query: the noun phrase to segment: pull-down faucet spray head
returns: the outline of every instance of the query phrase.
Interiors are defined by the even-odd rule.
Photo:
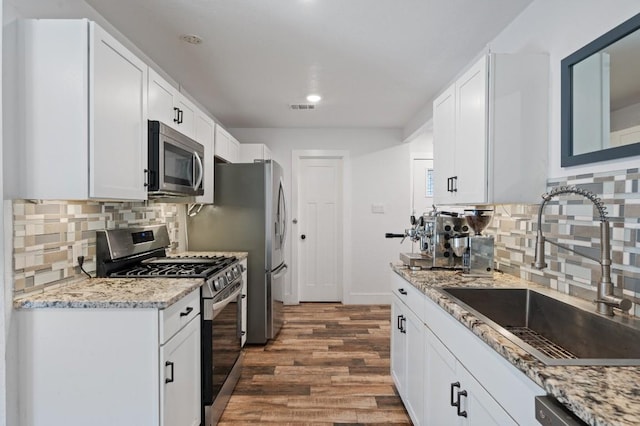
[[[575,253],[600,264],[601,268],[601,278],[598,284],[596,301],[598,314],[613,316],[613,307],[626,311],[632,307],[630,300],[613,296],[613,284],[611,278],[611,251],[609,225],[606,209],[603,202],[592,192],[572,186],[560,186],[542,195],[543,200],[540,205],[538,213],[535,255],[532,267],[540,270],[546,268],[544,248],[546,240],[542,231],[542,215],[545,204],[557,195],[570,193],[580,195],[590,200],[599,212],[600,224],[600,258],[595,258],[553,241],[547,242],[558,247]]]

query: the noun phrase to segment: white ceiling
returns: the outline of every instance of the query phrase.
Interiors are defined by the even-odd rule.
[[[428,102],[511,21],[533,0],[85,0],[176,80],[227,127],[402,127]],[[306,103],[305,96],[313,91],[324,98],[315,111],[290,111],[289,103]],[[205,41],[200,45],[189,45],[179,39],[181,34],[197,34]]]

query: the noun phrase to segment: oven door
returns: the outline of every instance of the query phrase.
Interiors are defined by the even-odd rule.
[[[205,299],[203,305],[205,310],[202,332],[202,392],[204,425],[215,424],[221,415],[233,389],[234,383],[225,385],[232,372],[241,353],[241,301],[242,279],[224,289],[220,299]]]

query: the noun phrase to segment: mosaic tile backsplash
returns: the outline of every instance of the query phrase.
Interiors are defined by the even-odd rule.
[[[167,223],[171,242],[170,251],[179,251],[185,249],[178,246],[179,223],[178,212],[182,205],[163,203],[126,203],[59,201],[44,201],[36,203],[24,200],[13,200],[14,266],[14,293],[18,294],[42,289],[48,286],[61,283],[81,273],[79,267],[75,266],[78,254],[85,256],[84,270],[91,273],[96,270],[96,230],[110,228]]]
[[[534,257],[537,217],[539,205],[496,205],[494,218],[486,233],[496,237],[495,259],[497,268],[503,271],[587,300],[594,300],[600,275],[600,265],[583,257],[547,244],[546,249],[546,262],[549,266],[541,271],[531,267]],[[640,317],[640,200],[639,187],[640,173],[638,168],[615,172],[579,175],[548,181],[548,190],[558,186],[574,185],[597,194],[605,204],[610,224],[612,254],[612,278],[617,296],[622,292],[635,303],[631,313]],[[596,210],[590,201],[577,195],[561,195],[546,204],[542,222],[543,232],[546,237],[596,258],[601,257],[599,244],[600,226]]]

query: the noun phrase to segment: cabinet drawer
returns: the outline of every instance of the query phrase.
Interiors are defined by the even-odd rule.
[[[403,278],[393,272],[392,285],[392,293],[396,296],[418,317],[421,322],[425,323],[425,315],[424,315],[426,296]]]
[[[200,289],[197,289],[167,308],[159,311],[160,337],[160,343],[163,344],[173,336],[191,320],[200,313]]]

